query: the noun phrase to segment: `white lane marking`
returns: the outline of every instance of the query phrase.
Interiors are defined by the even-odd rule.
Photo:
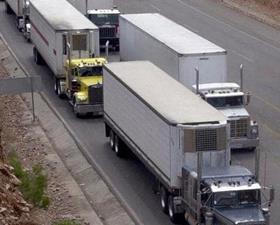
[[[236,28],[231,25],[219,20],[216,18],[207,14],[200,10],[192,6],[187,3],[182,1],[183,0],[176,0],[180,3],[186,7],[190,8],[198,13],[207,17],[219,23],[224,25],[237,32],[241,33],[245,35],[270,47],[274,49],[275,50],[280,52],[280,48],[277,47],[258,38],[251,35],[250,34]]]
[[[239,53],[234,50],[228,48],[228,52],[229,51],[239,56],[252,63],[254,63],[254,60],[244,55]]]
[[[160,8],[159,8],[153,4],[150,4],[152,8],[153,8],[157,11],[160,12],[161,11]]]
[[[271,103],[272,102],[267,101],[261,97],[257,95],[253,94],[253,97],[257,98],[258,100],[262,102],[276,111],[280,113],[280,108]]]

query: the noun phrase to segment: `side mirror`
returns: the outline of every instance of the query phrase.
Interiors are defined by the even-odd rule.
[[[274,187],[271,187],[269,193],[269,200],[270,204],[274,201],[275,197],[275,191]]]
[[[251,99],[251,93],[247,92],[245,96],[245,105],[248,105],[250,103]]]

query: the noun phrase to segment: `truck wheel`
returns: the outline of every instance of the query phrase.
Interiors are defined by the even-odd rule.
[[[163,187],[165,186],[161,186],[160,189],[160,199],[161,207],[163,212],[166,213],[168,212],[168,191]]]
[[[61,79],[56,79],[57,87],[57,93],[59,98],[63,99],[65,96],[65,95],[62,91],[60,80]]]
[[[115,135],[112,129],[111,128],[109,136],[110,139],[109,144],[110,142],[110,147],[113,151],[114,150],[115,140]]]
[[[75,115],[77,118],[81,118],[82,116],[82,114],[77,111],[77,104],[75,98],[73,100],[73,111]]]
[[[41,55],[35,46],[33,49],[33,54],[35,63],[38,65],[44,65],[44,61]]]
[[[168,214],[171,221],[176,224],[180,222],[181,222],[181,221],[183,217],[181,213],[175,213],[174,200],[172,195],[171,194],[168,198]]]
[[[38,65],[42,64],[40,63],[40,59],[39,54],[36,48],[34,46],[33,50],[33,54],[35,63]]]
[[[57,79],[55,79],[54,84],[54,88],[55,94],[58,94],[57,81]]]
[[[124,157],[125,155],[124,148],[122,147],[124,147],[120,138],[116,135],[115,134],[114,145],[114,150],[117,156],[120,157]]]

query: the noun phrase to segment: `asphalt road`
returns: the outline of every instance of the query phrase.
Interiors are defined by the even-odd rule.
[[[280,41],[280,33],[266,25],[262,24],[216,4],[214,0],[121,0],[114,1],[122,11],[127,13],[146,12],[159,12],[181,24],[191,30],[227,49],[229,53],[228,62],[229,80],[239,82],[239,66],[242,62],[245,67],[245,86],[253,95],[249,110],[261,126],[261,148],[262,155],[261,180],[268,184],[273,184],[278,192],[272,210],[272,224],[276,225],[280,218],[278,211],[280,210],[280,182],[280,155],[279,151],[280,141]],[[3,3],[0,3],[0,31],[3,35],[22,63],[30,73],[42,76],[44,85],[44,91],[60,113],[61,113],[83,143],[97,160],[100,166],[111,180],[114,186],[133,209],[143,224],[156,225],[170,224],[168,217],[161,212],[159,205],[159,197],[153,194],[151,187],[153,179],[151,175],[139,161],[132,159],[118,159],[109,148],[107,140],[104,136],[104,127],[102,119],[76,119],[68,103],[58,98],[53,91],[53,82],[51,70],[44,66],[38,66],[33,63],[32,50],[32,45],[25,42],[21,33],[16,30],[14,17],[6,15],[3,8]],[[233,161],[237,164],[242,164],[253,168],[251,152],[233,152]],[[267,175],[264,180],[265,170]],[[113,55],[114,60],[118,57]]]

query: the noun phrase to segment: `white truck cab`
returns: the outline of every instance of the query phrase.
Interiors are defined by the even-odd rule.
[[[216,108],[226,116],[230,125],[231,137],[230,145],[232,149],[242,149],[240,148],[252,149],[256,148],[259,144],[259,135],[258,126],[257,122],[251,119],[249,114],[244,105],[248,105],[250,100],[250,95],[243,92],[238,84],[234,83],[206,83],[204,84],[199,84],[199,94],[203,99]],[[196,90],[196,85],[192,85],[193,89]]]

